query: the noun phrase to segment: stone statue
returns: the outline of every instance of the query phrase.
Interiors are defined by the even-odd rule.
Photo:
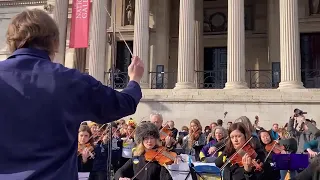
[[[49,13],[52,13],[54,8],[54,5],[47,3],[48,4],[44,5],[44,10]]]
[[[134,23],[134,13],[132,0],[129,0],[127,5],[126,8],[127,26],[128,25],[133,25]]]
[[[309,3],[310,15],[316,14],[320,14],[320,0],[309,0]]]
[[[208,15],[207,16],[207,11],[204,11],[203,20],[203,31],[206,32],[211,32],[212,31],[211,26],[211,25]]]

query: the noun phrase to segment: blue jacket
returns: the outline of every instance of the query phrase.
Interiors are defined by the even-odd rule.
[[[138,103],[142,97],[142,93],[138,83],[131,81],[123,91],[119,92],[103,85],[92,77],[73,69],[69,69],[60,64],[51,62],[48,55],[45,51],[35,49],[24,48],[16,50],[7,60],[0,62],[0,158],[0,179],[53,180],[78,180],[77,163],[78,128],[83,120],[91,120],[103,124],[135,113]]]

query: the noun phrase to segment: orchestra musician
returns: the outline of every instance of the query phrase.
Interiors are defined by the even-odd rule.
[[[79,129],[78,138],[78,172],[91,172],[93,166],[94,156],[94,142],[92,136],[93,135],[89,126],[83,125],[81,125]]]
[[[134,114],[143,95],[139,84],[144,72],[143,62],[137,57],[133,57],[128,70],[129,81],[126,87],[120,92],[104,85],[93,77],[74,69],[69,69],[58,63],[54,63],[55,55],[59,48],[59,33],[57,25],[49,14],[39,9],[29,9],[17,14],[9,24],[6,36],[6,41],[11,55],[5,60],[0,62],[0,101],[5,102],[0,109],[0,133],[0,155],[0,176],[4,179],[25,179],[43,179],[48,180],[57,179],[78,180],[77,159],[78,131],[81,122],[91,120],[99,124],[104,124]]]
[[[190,123],[189,134],[183,138],[183,142],[182,147],[184,154],[188,154],[194,156],[196,161],[200,161],[200,153],[203,147],[206,143],[206,138],[204,133],[202,133],[202,127],[200,121],[197,119],[192,119]]]
[[[240,180],[253,180],[272,179],[267,176],[265,172],[271,167],[265,167],[262,163],[266,155],[262,152],[255,152],[255,144],[252,140],[252,135],[250,131],[246,127],[243,123],[239,122],[231,125],[228,131],[229,137],[226,143],[224,151],[215,161],[216,166],[220,168],[223,172],[223,180],[231,180],[235,179]]]
[[[206,157],[217,156],[218,156],[218,152],[216,151],[223,151],[225,144],[226,139],[228,135],[227,130],[220,126],[218,126],[214,128],[207,138],[207,139],[211,139],[202,149],[199,156],[201,161],[206,161]],[[220,142],[224,142],[221,146],[222,147],[215,147],[215,143],[216,144]],[[211,137],[213,138],[210,138]]]
[[[160,151],[157,155],[156,151],[161,147],[159,129],[152,123],[148,122],[144,122],[137,126],[135,133],[135,142],[137,143],[137,147],[133,153],[133,157],[129,160],[116,172],[115,177],[116,180],[128,180],[132,179],[141,180],[145,179],[152,180],[173,180],[167,169],[161,164],[162,159],[166,159],[171,158],[171,156],[165,157],[161,157],[165,155],[164,152],[169,153],[164,150]],[[170,159],[171,163],[173,163],[175,159]],[[151,153],[151,158],[149,157]]]
[[[168,150],[173,151],[174,151],[177,143],[176,139],[172,136],[174,136],[170,129],[170,127],[167,123],[163,128],[163,116],[159,113],[154,112],[150,114],[150,122],[156,125],[156,126],[159,130],[159,132],[162,138],[161,141],[162,145],[166,147]],[[169,131],[166,131],[167,130]]]
[[[262,130],[259,133],[259,137],[261,141],[261,144],[264,149],[265,154],[267,159],[263,160],[270,164],[274,162],[273,161],[272,158],[273,154],[285,154],[287,153],[285,147],[279,143],[275,140],[273,140],[270,134],[270,131]],[[272,174],[272,179],[277,180],[281,179],[280,170],[274,170]],[[285,177],[286,173],[285,171],[283,179]]]

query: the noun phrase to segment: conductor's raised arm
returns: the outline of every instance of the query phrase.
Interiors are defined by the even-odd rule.
[[[126,87],[122,91],[118,91],[104,85],[100,82],[88,75],[84,75],[81,79],[81,83],[83,83],[84,89],[79,96],[82,106],[85,107],[88,116],[87,119],[103,124],[112,121],[117,120],[126,116],[134,114],[136,111],[137,106],[140,101],[142,97],[141,89],[139,83],[142,77],[144,70],[144,65],[139,57],[133,57],[130,65],[128,68],[128,75],[130,80]]]

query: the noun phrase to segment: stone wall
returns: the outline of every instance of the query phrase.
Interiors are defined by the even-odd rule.
[[[223,119],[224,112],[228,112],[225,121],[232,121],[238,117],[243,115],[247,116],[253,121],[257,114],[260,118],[260,125],[266,128],[271,128],[272,123],[278,122],[281,127],[285,124],[293,113],[294,108],[299,108],[309,113],[305,116],[308,118],[312,118],[319,123],[320,113],[320,90],[312,89],[292,90],[288,91],[264,89],[258,90],[253,89],[241,90],[203,90],[199,89],[189,90],[143,90],[143,99],[139,105],[136,113],[132,116],[138,123],[142,117],[148,120],[150,112],[155,111],[162,113],[165,120],[174,120],[177,128],[179,128],[184,125],[189,125],[189,123],[192,119],[196,118],[200,120],[203,126],[205,126],[219,119]]]

